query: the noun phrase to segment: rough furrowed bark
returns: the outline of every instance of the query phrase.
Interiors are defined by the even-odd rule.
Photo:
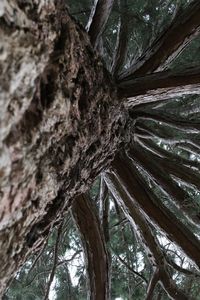
[[[85,194],[77,197],[73,203],[72,208],[72,213],[82,238],[83,248],[84,246],[85,257],[88,279],[88,299],[94,300],[101,300],[110,299],[110,290],[109,269],[109,265],[108,254],[106,249],[106,245],[103,233],[103,229],[101,227],[99,219],[97,215],[96,209],[90,198]]]
[[[200,28],[200,4],[199,0],[195,0],[183,12],[178,14],[172,22],[168,29],[163,32],[153,43],[146,51],[142,57],[140,57],[136,63],[123,73],[122,73],[120,77],[120,81],[127,80],[132,77],[133,73],[136,76],[140,76],[157,71],[162,69],[178,56],[183,49],[199,34]]]
[[[157,224],[159,228],[165,232],[169,239],[176,243],[186,254],[200,268],[200,242],[190,230],[181,222],[175,216],[166,206],[162,204],[160,200],[158,199],[141,179],[138,173],[137,169],[124,154],[117,155],[115,159],[112,164],[113,171],[120,180],[120,183],[132,199],[132,201],[137,203],[148,218],[149,221]]]
[[[71,198],[84,191],[100,171],[109,164],[121,139],[121,129],[124,123],[120,107],[118,107],[116,93],[109,76],[103,67],[101,62],[92,49],[87,35],[70,17],[63,1],[36,1],[16,1],[1,1],[0,30],[0,41],[2,45],[0,57],[0,81],[1,85],[0,94],[0,206],[0,296],[3,291],[9,279],[24,261],[32,249],[39,246],[50,225],[61,209],[67,209]]]
[[[196,68],[190,68],[180,71],[176,71],[172,70],[168,71],[158,72],[141,77],[137,77],[133,76],[133,78],[128,80],[123,81],[118,84],[118,93],[120,97],[124,97],[129,98],[125,105],[130,108],[137,106],[138,104],[149,103],[168,99],[183,96],[183,95],[200,94],[200,68],[198,67]]]

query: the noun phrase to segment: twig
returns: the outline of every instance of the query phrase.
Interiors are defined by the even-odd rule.
[[[148,281],[147,280],[144,275],[143,275],[140,273],[136,271],[127,264],[119,255],[114,252],[113,247],[112,249],[113,251],[118,260],[132,273],[139,277],[147,284]]]
[[[52,270],[50,276],[49,281],[47,286],[45,295],[44,300],[48,300],[50,288],[54,278],[57,265],[58,255],[58,250],[60,238],[62,233],[62,228],[63,222],[62,220],[57,230],[57,235],[54,251],[54,258]]]

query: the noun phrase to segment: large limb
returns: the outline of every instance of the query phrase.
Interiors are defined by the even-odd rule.
[[[191,160],[188,158],[182,157],[176,153],[173,152],[168,150],[163,149],[161,146],[159,146],[154,142],[150,139],[143,139],[142,137],[138,138],[137,136],[137,143],[141,144],[144,148],[151,152],[155,155],[155,160],[157,156],[164,159],[164,160],[176,165],[184,167],[183,168],[184,172],[187,172],[189,168],[192,173],[192,171],[191,167],[194,167],[194,170],[197,170],[199,167],[199,163],[196,161]]]
[[[197,120],[189,120],[185,118],[184,119],[180,117],[178,119],[177,115],[171,116],[163,113],[158,110],[144,111],[141,110],[136,108],[137,109],[130,110],[129,113],[131,117],[135,120],[142,120],[143,122],[147,121],[151,121],[159,123],[163,123],[164,126],[168,126],[174,129],[176,128],[176,129],[180,131],[185,132],[185,134],[199,134],[200,126],[200,122]]]
[[[121,97],[125,97],[129,99],[125,101],[125,107],[132,108],[140,104],[148,103],[157,101],[166,100],[172,98],[190,94],[200,94],[200,67],[193,67],[195,68],[190,68],[180,71],[173,70],[158,72],[151,74],[139,77],[133,77],[118,84],[118,92]]]
[[[109,232],[109,195],[107,186],[103,177],[103,175],[101,175],[100,189],[99,194],[99,214],[100,220],[104,234],[105,239],[106,243],[108,243],[110,239]]]
[[[195,154],[200,154],[200,143],[199,138],[196,134],[195,136],[183,131],[182,132],[183,137],[177,137],[174,131],[165,130],[163,133],[163,129],[164,125],[163,123],[159,130],[155,126],[153,130],[149,125],[148,127],[145,123],[140,121],[142,120],[138,119],[136,123],[135,130],[135,136],[136,136],[149,139],[157,138],[155,139],[159,138],[160,141],[165,143],[169,145],[170,146],[178,146],[182,148],[186,148]],[[170,127],[173,129],[173,126]]]
[[[94,0],[94,4],[92,9],[91,12],[88,23],[86,27],[87,30],[90,37],[91,42],[94,47],[98,47],[99,40],[105,28],[105,26],[110,15],[114,0]]]
[[[199,34],[200,28],[200,4],[199,0],[195,0],[183,12],[178,14],[172,22],[168,29],[163,32],[153,43],[146,51],[142,57],[140,57],[136,63],[123,73],[122,73],[119,80],[127,80],[133,76],[139,76],[159,70],[163,69],[168,64],[175,58],[179,55],[182,50]]]
[[[127,0],[119,0],[120,15],[119,19],[119,23],[118,28],[119,26],[118,32],[116,46],[113,59],[112,70],[113,75],[116,77],[119,72],[122,68],[124,63],[127,50],[128,38],[128,23],[129,19],[127,5]]]
[[[109,264],[105,241],[102,229],[96,211],[95,207],[88,195],[84,194],[77,197],[74,201],[72,207],[72,213],[81,235],[85,253],[87,265],[87,271],[89,279],[89,286],[88,291],[89,295],[89,299],[94,300],[104,300],[110,298],[110,291],[109,268]]]
[[[131,148],[130,152],[132,157],[140,162],[144,167],[148,171],[153,174],[154,174],[154,178],[158,178],[158,181],[163,179],[163,184],[162,187],[168,184],[164,184],[168,179],[169,181],[168,175],[171,174],[185,182],[194,186],[200,191],[200,183],[199,168],[199,164],[197,169],[191,169],[191,166],[185,166],[179,162],[173,163],[172,160],[165,157],[161,157],[159,156],[168,151],[160,149],[158,148],[160,147],[150,141],[146,140],[147,141],[139,142],[142,146],[137,145],[136,147]],[[153,160],[152,166],[149,167],[149,162]],[[155,152],[151,152],[151,149],[157,151],[157,156]],[[147,144],[150,151],[147,151]],[[161,170],[164,175],[160,174]],[[184,196],[184,194],[181,195]]]
[[[183,223],[179,221],[169,209],[164,205],[161,202],[152,192],[146,184],[141,178],[138,173],[137,169],[126,156],[123,152],[123,155],[118,155],[113,162],[113,171],[119,178],[121,183],[126,190],[129,195],[134,203],[138,203],[142,210],[148,217],[149,220],[155,222],[167,235],[169,239],[174,241],[186,254],[189,257],[195,262],[198,267],[200,267],[200,242],[195,236]]]
[[[185,170],[186,173],[187,168],[182,167],[182,170],[178,168],[169,162],[165,162],[164,159],[160,159],[154,155],[149,151],[147,152],[144,147],[139,147],[137,144],[137,147],[135,146],[130,149],[128,154],[132,161],[134,163],[143,168],[143,170],[147,172],[148,176],[156,182],[161,188],[163,190],[170,196],[174,203],[176,203],[177,207],[181,209],[185,214],[185,216],[195,224],[199,227],[200,221],[200,212],[198,209],[198,204],[192,202],[188,195],[178,184],[178,183],[171,178],[170,174],[176,175],[182,179],[190,182],[190,180],[194,184],[199,188],[199,176],[194,172],[188,171],[188,175],[184,174],[182,175],[181,171]]]
[[[136,234],[139,238],[144,247],[147,252],[148,259],[149,259],[152,265],[156,275],[153,279],[153,282],[150,283],[148,290],[147,299],[153,299],[149,297],[152,296],[154,288],[158,280],[161,282],[165,290],[171,299],[181,300],[185,299],[189,299],[184,293],[180,291],[170,276],[168,270],[168,265],[166,260],[157,240],[154,236],[151,229],[140,208],[127,189],[116,174],[109,173],[105,175],[105,179],[110,191],[115,199],[123,210],[133,227]]]

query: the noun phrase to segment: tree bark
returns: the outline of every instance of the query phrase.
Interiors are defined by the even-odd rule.
[[[135,232],[139,238],[147,253],[148,258],[152,265],[154,270],[157,271],[157,281],[161,282],[165,290],[171,299],[180,300],[187,299],[191,299],[188,297],[180,290],[178,288],[170,276],[168,270],[168,265],[162,252],[159,246],[158,240],[154,236],[150,227],[140,208],[136,202],[132,200],[126,186],[120,183],[119,177],[113,174],[107,174],[105,177],[106,182],[108,185],[110,191],[115,199],[123,210],[133,227]],[[151,298],[147,294],[147,299],[153,299]],[[153,291],[151,291],[151,295],[152,297]],[[148,290],[149,293],[149,287]]]
[[[72,198],[79,193],[84,192],[88,186],[101,170],[109,164],[120,142],[124,121],[114,87],[108,74],[98,56],[94,53],[89,41],[88,35],[81,29],[69,15],[65,5],[65,1],[48,1],[50,2],[12,0],[1,2],[0,29],[0,40],[3,46],[0,58],[0,80],[1,84],[0,99],[0,176],[1,180],[0,195],[0,296],[10,278],[32,251],[42,243],[43,237],[47,232],[50,225],[60,211],[68,207]]]
[[[158,72],[141,77],[137,77],[133,76],[133,78],[128,80],[123,81],[118,84],[118,93],[120,97],[124,97],[129,98],[125,105],[130,109],[140,104],[158,101],[179,97],[185,95],[196,94],[200,94],[200,70],[199,66],[194,68],[189,68],[185,70],[179,71],[173,70]]]
[[[79,194],[84,193],[97,175],[110,164],[121,144],[125,139],[129,140],[130,132],[128,128],[128,116],[125,105],[126,100],[119,99],[116,88],[98,56],[93,50],[87,34],[69,15],[64,0],[52,0],[46,1],[32,0],[1,0],[0,5],[0,111],[0,266],[0,298],[3,293],[10,279],[23,263],[31,252],[41,247],[43,241],[54,221],[59,218],[61,212],[69,208],[73,199]],[[168,230],[189,256],[198,264],[200,249],[193,237],[186,236],[178,224],[178,230],[171,226]],[[153,217],[158,221],[161,228],[167,228],[169,220],[160,208],[151,202],[147,208],[155,210]],[[195,19],[200,5],[196,4],[196,12],[192,11],[186,24],[190,24],[189,29],[194,37],[198,29],[199,20]],[[93,25],[99,20],[104,28],[113,0],[106,1],[103,0],[102,15]],[[165,221],[156,219],[157,212],[163,214]],[[178,41],[172,51],[177,50]],[[176,26],[173,33],[177,37]],[[190,250],[187,243],[191,243]],[[180,38],[183,44],[182,34]],[[196,25],[197,29],[192,31]]]
[[[81,235],[85,254],[85,258],[88,278],[89,278],[88,287],[88,299],[95,300],[101,300],[110,299],[110,288],[109,267],[109,263],[105,240],[102,227],[101,226],[97,214],[96,209],[90,198],[86,195],[81,195],[74,200],[72,207],[72,213],[76,223]]]
[[[151,222],[158,225],[160,229],[164,231],[169,239],[173,241],[194,261],[199,268],[200,266],[200,242],[195,236],[183,223],[178,220],[170,210],[159,201],[159,199],[152,195],[151,189],[148,193],[148,189],[136,174],[137,169],[133,167],[128,159],[123,152],[123,155],[117,156],[112,164],[113,168],[113,171],[120,180],[121,185],[122,184],[134,203],[138,203],[142,210]],[[132,205],[130,201],[126,203],[128,209]]]
[[[91,43],[94,47],[97,47],[99,42],[100,37],[102,34],[104,30],[108,19],[111,12],[114,1],[115,0],[94,0],[94,5],[92,9],[91,13],[87,26],[88,33],[90,37]]]
[[[144,148],[136,146],[131,148],[129,155],[132,160],[137,162],[144,170],[146,170],[149,176],[158,183],[158,186],[162,187],[163,190],[166,191],[173,201],[191,221],[199,227],[200,225],[200,214],[198,210],[198,204],[193,203],[191,199],[189,198],[187,193],[171,178],[170,174],[174,175],[189,183],[195,184],[198,189],[199,187],[199,178],[198,174],[192,173],[190,169],[188,170],[188,174],[185,174],[186,170],[181,165],[179,170],[185,173],[180,173],[178,168],[169,162],[165,162],[165,160],[154,156],[151,152],[147,152]]]
[[[128,80],[133,74],[136,76],[140,76],[160,70],[165,68],[171,61],[175,59],[186,46],[199,34],[200,28],[200,4],[199,0],[194,0],[183,12],[178,14],[172,22],[168,29],[161,34],[138,60],[136,63],[123,73],[122,73],[120,77],[120,81],[124,80]]]

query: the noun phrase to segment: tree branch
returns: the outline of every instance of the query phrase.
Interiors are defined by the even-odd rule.
[[[179,272],[180,272],[188,276],[200,277],[200,273],[197,273],[197,272],[186,269],[176,264],[173,259],[169,258],[166,254],[166,259],[169,264],[176,270]]]
[[[148,48],[141,58],[140,57],[136,63],[123,73],[122,73],[119,80],[126,80],[130,78],[134,74],[135,76],[142,75],[153,72],[157,70],[162,69],[178,56],[183,49],[199,34],[200,26],[200,4],[199,0],[194,0],[189,6],[189,7],[175,17],[168,29],[163,32],[153,43],[150,48]]]
[[[94,3],[86,28],[90,37],[91,42],[94,47],[98,46],[99,39],[103,32],[110,14],[111,12],[114,0],[94,0]]]
[[[29,270],[28,274],[30,274],[30,273],[34,268],[36,264],[44,252],[45,249],[48,243],[49,236],[51,232],[50,230],[49,233],[47,237],[46,238],[43,243],[44,243],[42,248],[40,250],[33,263],[32,264],[30,269]]]
[[[148,258],[155,269],[155,266],[159,271],[159,277],[166,292],[167,292],[171,299],[181,300],[185,299],[189,299],[183,292],[179,290],[171,278],[168,272],[168,266],[162,251],[157,240],[154,236],[150,227],[147,221],[144,217],[138,205],[131,196],[125,185],[121,185],[122,182],[120,181],[118,176],[110,173],[105,175],[105,179],[109,189],[115,199],[122,208],[126,216],[129,220],[133,227],[135,232],[144,246],[148,256]]]
[[[165,158],[161,159],[160,157],[156,157],[155,159],[156,165],[162,166],[161,167],[165,173],[173,175],[178,178],[179,178],[183,181],[194,187],[200,191],[200,177],[198,172],[197,171],[197,170],[192,169],[191,166],[184,166],[183,164],[177,163],[176,164],[174,163],[169,159]]]
[[[112,72],[115,78],[123,66],[127,50],[128,38],[128,24],[129,18],[127,6],[127,0],[119,0],[120,14],[119,19],[118,32],[116,46],[114,54],[112,68]]]
[[[178,207],[182,209],[188,219],[198,226],[200,226],[200,211],[198,211],[198,204],[195,208],[195,203],[193,203],[186,192],[171,178],[170,173],[194,185],[200,190],[200,180],[198,174],[186,167],[180,165],[177,169],[177,165],[173,165],[170,161],[165,160],[154,155],[153,156],[151,152],[147,152],[144,147],[140,147],[136,145],[130,149],[128,153],[129,156],[133,162],[135,161],[148,173],[149,177],[153,179],[157,183],[160,188],[167,192],[167,194],[171,197]]]
[[[149,103],[157,101],[165,100],[190,94],[200,94],[200,67],[195,67],[193,68],[188,68],[184,70],[180,71],[173,70],[158,72],[140,77],[135,77],[135,75],[126,80],[125,80],[118,84],[118,93],[120,97],[124,97],[128,98],[127,103],[125,100],[125,107],[132,108],[140,104]]]
[[[130,161],[124,153],[116,157],[112,164],[114,172],[120,179],[121,184],[125,187],[131,198],[133,202],[138,203],[142,210],[148,217],[148,219],[158,225],[167,235],[169,239],[174,241],[196,264],[200,268],[200,242],[192,232],[181,222],[174,215],[167,207],[162,204],[155,194],[153,195],[151,190],[147,185],[142,179],[136,167]],[[128,201],[127,206],[131,205]]]
[[[178,120],[177,116],[173,116],[162,114],[159,110],[157,111],[145,111],[137,110],[137,108],[135,109],[130,111],[129,113],[131,117],[135,120],[151,121],[159,123],[163,123],[164,126],[168,125],[167,126],[175,128],[181,131],[183,131],[187,134],[191,134],[194,133],[198,134],[200,129],[200,122],[198,121],[191,121],[187,119],[183,119],[179,118]]]
[[[145,124],[145,122],[140,122],[142,121],[138,119],[135,126],[135,134],[140,136],[144,138],[147,136],[147,138],[159,138],[160,141],[170,145],[180,145],[182,148],[186,146],[187,147],[195,153],[200,154],[200,143],[198,139],[194,137],[189,134],[182,132],[182,138],[178,137],[174,131],[166,131],[166,129],[163,133],[163,126],[159,128],[161,130],[156,130],[159,129],[154,127],[154,130]]]
[[[159,270],[156,269],[153,274],[148,286],[147,290],[147,294],[145,300],[149,300],[153,299],[153,296],[154,290],[156,286],[156,285],[159,281]]]
[[[114,253],[114,254],[117,258],[130,272],[139,277],[147,284],[147,280],[144,275],[143,275],[140,273],[136,271],[127,264],[126,261],[123,260],[120,256],[121,255],[119,255],[112,249]]]
[[[177,164],[180,166],[184,166],[189,168],[193,167],[196,169],[198,169],[199,165],[200,164],[196,161],[191,160],[181,156],[176,153],[169,151],[171,150],[166,150],[159,146],[154,142],[150,139],[149,140],[147,139],[137,138],[137,142],[150,151],[152,151],[153,154],[171,162],[172,163]]]
[[[99,191],[100,211],[99,213],[100,217],[100,221],[104,232],[105,242],[108,243],[110,239],[109,234],[109,204],[108,189],[103,177],[103,175],[101,175],[100,192]]]
[[[86,257],[87,265],[87,269],[89,280],[88,285],[89,283],[88,295],[90,300],[95,299],[100,300],[109,299],[110,291],[109,267],[109,263],[104,237],[97,214],[96,209],[90,198],[85,194],[81,195],[74,200],[72,207],[72,213],[76,223],[81,235],[84,248],[84,252]]]

